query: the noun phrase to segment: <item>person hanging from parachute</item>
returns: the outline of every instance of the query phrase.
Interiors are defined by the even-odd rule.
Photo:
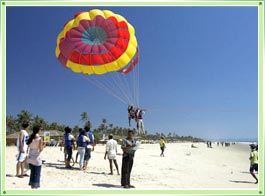
[[[137,131],[139,135],[145,133],[144,129],[143,116],[145,114],[145,110],[135,107],[131,105],[129,105],[128,108],[128,114],[129,126],[131,126],[131,119],[134,119],[136,123],[136,125]]]
[[[135,120],[137,124],[137,130],[139,135],[143,134],[145,133],[143,120],[143,116],[145,113],[143,109],[137,108],[135,112]]]
[[[138,105],[138,81],[139,69],[135,69],[135,68],[139,61],[139,50],[134,27],[122,16],[114,13],[108,10],[93,9],[93,10],[77,13],[74,18],[66,23],[57,38],[56,56],[61,64],[66,68],[68,68],[77,73],[82,73],[87,76],[87,80],[91,79],[91,83],[95,85],[119,100],[126,104],[135,103],[133,104]],[[144,130],[142,117],[143,113],[139,108],[129,105],[128,110],[128,114],[129,126],[131,126],[131,119],[136,120],[138,133],[139,132]],[[129,79],[129,75],[132,75],[133,81],[132,86],[126,84],[126,82],[122,82],[125,78]],[[103,83],[104,76],[113,76],[113,78]],[[114,89],[108,88],[116,85],[121,85]],[[120,80],[114,80],[120,77],[122,77]]]
[[[131,105],[129,105],[128,108],[128,118],[129,126],[131,126],[131,119],[135,119],[135,113],[136,115],[135,110],[135,108]]]

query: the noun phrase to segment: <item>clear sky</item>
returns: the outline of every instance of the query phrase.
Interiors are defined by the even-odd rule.
[[[139,64],[140,74],[140,106],[148,110],[144,117],[145,128],[151,133],[160,132],[175,132],[179,135],[190,135],[198,137],[215,139],[226,138],[256,138],[258,134],[258,40],[257,7],[96,7],[100,9],[107,9],[123,16],[135,27],[136,35],[140,49],[140,60]],[[55,55],[56,39],[65,22],[71,19],[77,12],[90,10],[95,7],[7,7],[7,65],[6,80],[7,98],[7,114],[16,116],[23,109],[27,110],[44,118],[49,122],[55,122],[72,126],[81,125],[80,116],[81,112],[87,112],[94,128],[98,126],[103,118],[116,125],[127,127],[127,106],[85,80],[84,77],[61,66]]]

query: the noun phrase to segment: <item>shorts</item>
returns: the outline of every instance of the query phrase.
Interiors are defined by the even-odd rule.
[[[71,160],[72,156],[72,147],[65,147],[66,151],[66,156],[67,154],[66,160],[69,161]]]
[[[255,170],[256,171],[258,171],[258,164],[252,164],[250,167],[249,171],[252,172]]]
[[[116,160],[116,155],[108,155],[108,159],[111,160]]]
[[[24,162],[26,158],[27,154],[25,153],[19,152],[18,156],[17,157],[17,161],[20,162]]]
[[[86,148],[84,158],[85,161],[89,160],[91,157],[91,148]]]

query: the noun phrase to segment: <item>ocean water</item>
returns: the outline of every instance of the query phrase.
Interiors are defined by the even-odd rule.
[[[238,142],[236,143],[248,145],[253,144],[257,145],[259,143],[257,141],[249,142],[250,141],[244,142],[245,141],[241,142]]]

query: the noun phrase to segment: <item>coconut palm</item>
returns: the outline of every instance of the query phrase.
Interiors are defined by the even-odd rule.
[[[39,125],[45,130],[47,130],[48,126],[47,122],[41,117],[37,115],[37,117],[36,115],[33,119],[33,126],[38,125]]]
[[[28,121],[31,122],[32,120],[32,116],[33,116],[30,112],[26,110],[23,110],[20,112],[21,113],[17,115],[17,121],[19,124],[20,126],[24,121]]]
[[[89,120],[89,118],[87,112],[83,112],[81,115],[81,119],[79,119],[83,122],[85,122]]]
[[[19,130],[19,126],[16,122],[16,119],[11,115],[7,116],[6,117],[6,132],[10,132],[17,131]]]
[[[58,130],[58,126],[59,126],[57,122],[52,122],[49,126],[49,128],[47,129],[52,130]]]

